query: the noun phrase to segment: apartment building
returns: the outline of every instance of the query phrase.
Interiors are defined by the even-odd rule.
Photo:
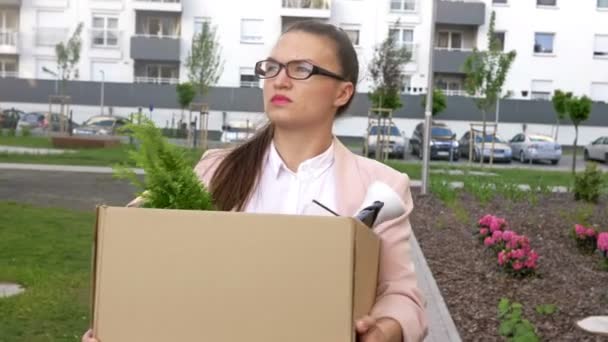
[[[449,95],[464,95],[462,64],[474,48],[487,49],[487,35],[490,13],[496,11],[496,30],[503,49],[517,51],[517,57],[504,87],[516,99],[546,100],[558,88],[589,95],[596,101],[608,101],[608,0],[478,0],[438,1],[434,36],[431,41],[431,0],[238,0],[216,1],[194,0],[0,0],[0,77],[15,77],[29,79],[55,79],[56,65],[54,45],[61,41],[66,41],[81,21],[84,26],[78,79],[83,81],[133,83],[174,84],[188,79],[188,71],[185,65],[193,37],[208,21],[217,26],[224,64],[217,87],[257,87],[261,85],[253,75],[253,64],[267,55],[281,32],[293,22],[304,19],[315,19],[330,22],[346,30],[356,47],[361,65],[360,93],[368,91],[370,85],[367,70],[375,46],[390,34],[411,51],[412,59],[404,68],[408,76],[403,88],[406,94],[426,93],[429,56],[433,52],[435,84]]]

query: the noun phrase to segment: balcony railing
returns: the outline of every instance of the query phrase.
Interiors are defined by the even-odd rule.
[[[135,76],[135,83],[159,84],[178,84],[180,79],[176,78],[169,78],[155,77],[139,76]]]
[[[181,37],[178,35],[171,35],[157,34],[139,33],[135,33],[137,34],[133,35],[134,37],[149,38],[168,39],[178,39]]]
[[[307,9],[322,9],[329,10],[331,5],[331,0],[283,0],[282,4],[283,8]]]
[[[134,0],[133,3],[133,7],[135,10],[150,11],[173,12],[181,12],[183,9],[181,0]]]
[[[11,46],[16,47],[18,43],[18,32],[14,30],[0,30],[0,46]]]
[[[437,46],[433,48],[438,51],[454,51],[467,52],[471,52],[474,50],[471,48],[462,48],[444,47],[437,47]]]
[[[16,71],[0,71],[0,78],[17,78],[19,73]]]
[[[440,89],[442,93],[443,93],[447,96],[465,96],[469,97],[470,95],[464,90],[454,90]]]
[[[259,82],[253,81],[240,81],[240,87],[245,88],[259,88]]]
[[[39,27],[36,30],[35,38],[37,46],[54,46],[59,43],[66,39],[68,35],[68,28],[49,28]]]

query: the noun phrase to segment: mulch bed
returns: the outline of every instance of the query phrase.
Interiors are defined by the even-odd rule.
[[[517,203],[502,199],[496,199],[483,207],[470,194],[460,193],[459,209],[448,208],[438,199],[432,196],[419,196],[418,191],[413,192],[415,208],[410,219],[413,229],[461,336],[464,341],[487,341],[502,340],[498,333],[499,322],[497,314],[498,301],[503,297],[522,303],[524,307],[524,316],[535,325],[542,340],[547,341],[604,341],[608,339],[590,335],[574,326],[576,321],[590,315],[608,315],[608,273],[599,268],[599,254],[589,255],[580,254],[568,232],[586,216],[589,223],[603,231],[608,231],[608,203],[605,198],[597,205],[589,205],[574,201],[571,194],[548,194],[535,204],[525,201]],[[477,220],[486,214],[490,214],[505,218],[511,230],[529,236],[532,248],[539,253],[537,276],[520,279],[510,277],[498,269],[497,260],[472,234]],[[558,312],[552,315],[542,315],[535,312],[536,305],[553,304],[558,307]]]

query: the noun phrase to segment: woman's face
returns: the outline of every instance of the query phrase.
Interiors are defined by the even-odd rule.
[[[332,127],[335,111],[341,106],[346,104],[354,90],[352,83],[335,79],[324,75],[313,75],[304,80],[298,80],[288,77],[284,67],[276,77],[264,79],[264,107],[269,118],[278,128],[297,129]],[[284,34],[279,40],[268,58],[284,64],[294,60],[305,60],[317,66],[341,76],[342,72],[340,64],[336,57],[335,44],[328,38],[304,32],[295,31]]]

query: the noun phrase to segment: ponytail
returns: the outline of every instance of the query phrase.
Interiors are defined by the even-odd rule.
[[[238,211],[243,210],[260,176],[267,150],[271,143],[274,132],[274,125],[268,124],[265,128],[260,131],[250,140],[239,146],[232,151],[223,159],[212,177],[209,187],[213,197],[214,202],[218,210],[229,211],[234,209]]]

